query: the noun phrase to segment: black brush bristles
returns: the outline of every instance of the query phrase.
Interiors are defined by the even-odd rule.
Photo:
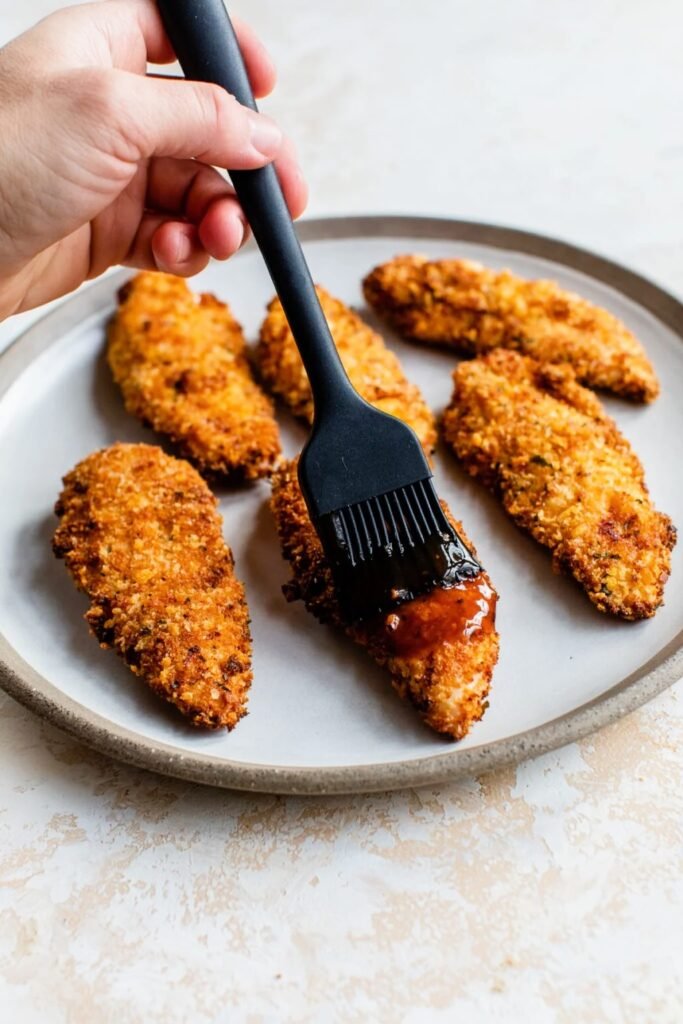
[[[424,479],[398,489],[340,509],[321,517],[317,527],[327,557],[330,562],[342,612],[348,621],[361,621],[383,613],[436,587],[450,588],[479,574],[481,567],[448,521],[439,502],[431,479]]]

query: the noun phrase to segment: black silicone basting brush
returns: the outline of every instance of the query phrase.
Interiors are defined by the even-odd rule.
[[[435,587],[451,587],[478,574],[482,569],[446,518],[434,490],[431,471],[414,431],[397,419],[375,409],[354,390],[340,362],[273,166],[230,174],[237,195],[268,268],[310,380],[315,406],[314,425],[299,462],[299,480],[308,510],[333,571],[340,605],[350,621],[357,621],[388,610]],[[159,0],[159,8],[169,37],[186,77],[221,85],[245,106],[257,109],[236,37],[222,0]]]

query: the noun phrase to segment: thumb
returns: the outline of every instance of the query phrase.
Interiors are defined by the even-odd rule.
[[[283,142],[282,132],[272,119],[243,106],[221,87],[207,83],[148,77],[118,70],[96,71],[89,69],[78,74],[90,76],[89,89],[79,83],[79,101],[81,116],[88,109],[102,128],[111,133],[116,155],[126,160],[137,161],[155,156],[192,158],[227,169],[241,170],[262,166],[272,161],[278,155]]]

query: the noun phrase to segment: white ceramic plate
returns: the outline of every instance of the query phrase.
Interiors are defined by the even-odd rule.
[[[198,733],[151,695],[112,653],[101,652],[82,619],[87,604],[49,548],[56,521],[52,512],[62,475],[87,453],[118,440],[155,442],[155,437],[125,413],[103,357],[105,327],[124,274],[109,277],[82,292],[34,326],[0,358],[0,680],[16,698],[101,750],[145,767],[217,785],[283,792],[331,792],[371,790],[432,782],[503,763],[569,741],[632,709],[682,675],[683,550],[676,550],[665,605],[652,621],[628,625],[599,614],[572,580],[552,574],[549,554],[514,527],[492,498],[462,473],[451,456],[440,451],[436,461],[437,488],[467,527],[500,595],[498,620],[502,648],[486,715],[466,739],[455,745],[431,733],[391,690],[386,674],[342,636],[315,623],[300,604],[287,606],[279,590],[288,577],[267,506],[268,484],[219,492],[226,536],[246,587],[253,620],[254,676],[249,715],[233,733]],[[363,304],[360,281],[368,269],[400,252],[421,251],[435,257],[466,256],[531,277],[548,276],[616,313],[643,340],[663,383],[663,396],[649,408],[608,400],[606,404],[644,462],[654,502],[683,524],[683,497],[675,448],[683,434],[683,309],[671,296],[626,270],[570,246],[512,230],[452,221],[370,217],[309,221],[300,230],[315,278],[375,323]],[[255,338],[272,289],[257,251],[251,246],[227,265],[213,265],[192,283],[228,301],[251,339]],[[439,412],[450,397],[453,355],[407,345],[381,329],[432,406]],[[283,413],[281,422],[287,454],[300,449],[305,433]]]

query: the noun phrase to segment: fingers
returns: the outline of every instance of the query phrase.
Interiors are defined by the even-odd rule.
[[[112,67],[143,74],[147,63],[166,64],[176,60],[155,0],[107,0],[107,2],[86,3],[56,11],[47,17],[26,36],[24,46],[30,45],[31,38],[41,51],[43,70],[65,70],[85,63],[103,67]],[[257,98],[267,95],[274,87],[276,75],[273,63],[266,49],[252,29],[239,19],[232,19],[254,94]],[[45,56],[49,58],[49,67],[45,68]]]
[[[210,257],[223,261],[236,253],[248,236],[248,226],[232,187],[216,169],[194,160],[157,157],[149,162],[145,204],[147,208],[125,261],[126,265],[142,269],[156,269],[182,276],[191,276],[205,267]],[[292,144],[288,141],[283,144],[276,168],[285,197],[293,217],[299,216],[305,206],[307,189],[297,163]]]
[[[235,197],[226,197],[215,201],[210,205],[198,226],[199,239],[205,250],[215,259],[225,260],[235,254],[248,237],[248,228],[246,219]]]
[[[226,259],[237,251],[248,235],[247,224],[232,187],[218,171],[196,161],[159,158],[150,163],[146,203],[147,207],[161,210],[183,218],[196,226],[198,239],[208,254],[217,259]]]
[[[196,161],[159,158],[150,161],[145,206],[177,221],[181,218],[195,225],[199,242],[210,256],[223,261],[234,254],[248,237],[248,227],[232,187],[218,171]],[[306,206],[307,188],[298,166],[292,145],[286,141],[276,167],[286,201],[293,217],[298,217]],[[168,262],[168,252],[164,249],[161,257]],[[164,242],[169,240],[164,233]],[[157,255],[162,251],[155,248]]]
[[[278,176],[291,216],[295,219],[301,216],[306,207],[308,199],[308,187],[299,165],[294,147],[290,140],[285,138],[281,151],[275,162],[275,166]]]
[[[98,67],[116,67],[144,74],[147,60],[153,63],[169,63],[175,59],[171,45],[167,38],[155,3],[150,0],[107,0],[107,2],[85,3],[55,11],[49,15],[25,36],[26,45],[37,47],[48,60],[44,62],[44,72],[71,69],[87,64]]]
[[[183,218],[196,226],[198,240],[209,255],[220,260],[226,259],[235,253],[244,242],[248,234],[247,224],[232,187],[218,171],[196,161],[159,158],[150,163],[146,205]],[[162,257],[167,258],[165,251]]]
[[[172,220],[162,214],[147,213],[143,217],[124,265],[140,269],[158,270],[180,276],[188,277],[200,272],[208,263],[210,257],[199,240],[197,228],[193,225]]]
[[[276,75],[274,65],[265,47],[251,28],[240,19],[232,18],[233,23],[254,95],[258,98],[268,95],[275,85]],[[171,45],[166,35],[156,2],[152,0],[109,0],[109,4],[122,8],[130,8],[136,19],[147,48],[147,59],[153,63],[168,63],[175,59]],[[114,65],[126,69],[126,55],[124,51]]]
[[[226,259],[238,250],[247,236],[247,225],[231,185],[213,168],[194,161],[159,158],[150,162],[145,205],[148,211],[144,216],[127,257],[128,265],[144,268],[153,268],[184,276],[196,273],[207,263],[209,258]]]
[[[98,15],[106,19],[111,28],[110,36],[114,66],[132,71],[128,64],[129,42],[125,37],[126,20],[136,25],[144,41],[148,62],[160,64],[172,62],[175,58],[171,45],[167,37],[155,0],[110,0],[105,4],[92,4],[98,9]],[[240,19],[232,18],[233,23],[252,88],[257,98],[268,95],[274,86],[276,77],[274,65],[265,47],[251,28]]]
[[[191,276],[197,273],[207,265],[210,258],[199,239],[197,229],[192,225],[168,221],[159,226],[154,232],[151,239],[151,248],[156,267],[160,270],[180,276]]]
[[[137,30],[144,44],[147,62],[161,64],[169,63],[175,60],[174,52],[166,34],[156,2],[152,0],[109,0],[105,3],[89,4],[90,14],[98,19],[107,32],[112,58],[113,66],[128,70],[138,70],[130,67],[129,59],[130,51],[130,32]]]
[[[149,164],[146,202],[147,208],[179,214],[197,224],[204,216],[209,206],[216,200],[234,196],[234,190],[226,178],[215,169],[197,161],[166,158],[155,158]],[[298,164],[292,143],[286,139],[275,165],[283,192],[292,217],[300,217],[306,205],[308,189]]]
[[[202,217],[212,200],[234,194],[234,190],[228,181],[214,168],[193,160],[183,160],[160,157],[150,161],[148,168],[147,190],[145,202],[148,208],[180,215],[196,222]]]
[[[240,19],[232,18],[233,23],[254,95],[257,99],[269,95],[276,83],[276,71],[272,60],[267,50],[251,27]]]

